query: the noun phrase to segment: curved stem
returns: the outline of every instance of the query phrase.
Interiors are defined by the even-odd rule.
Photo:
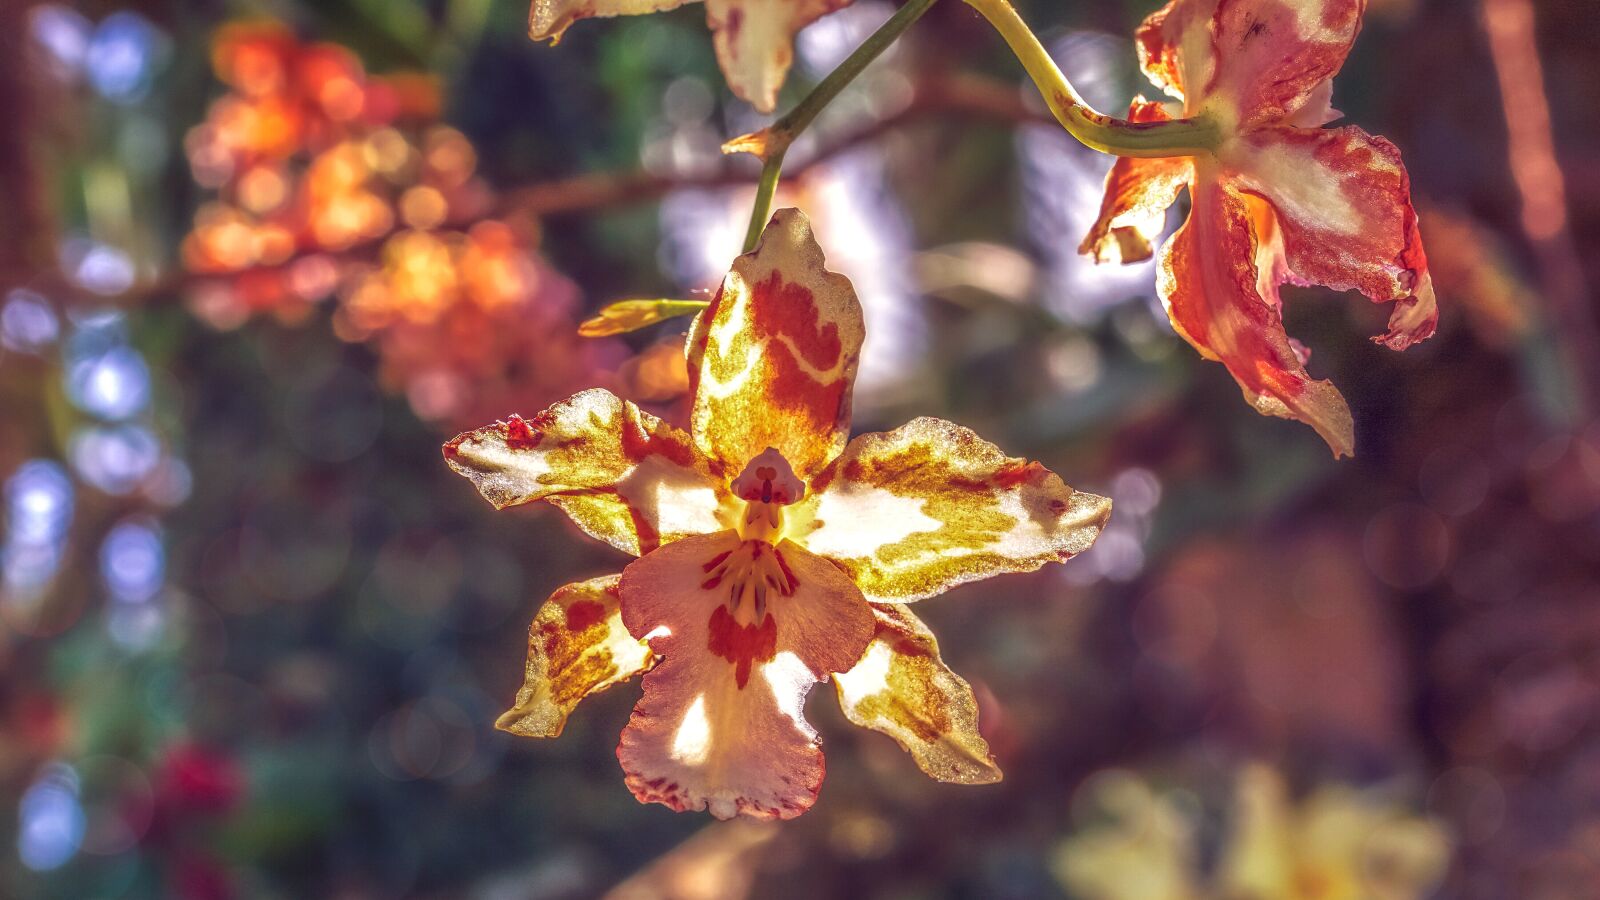
[[[1057,119],[1076,139],[1090,148],[1115,155],[1135,157],[1166,157],[1194,155],[1214,149],[1220,140],[1217,124],[1204,117],[1157,122],[1133,122],[1108,116],[1095,110],[1081,98],[1030,29],[1007,0],[965,0],[997,29],[1028,72]]]
[[[877,57],[932,6],[935,0],[910,0],[901,7],[791,110],[766,129],[731,140],[722,146],[725,153],[749,152],[763,159],[764,165],[744,247],[746,253],[753,251],[768,218],[787,149],[827,105]]]

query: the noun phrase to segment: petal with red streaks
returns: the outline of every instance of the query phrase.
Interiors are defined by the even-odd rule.
[[[1099,262],[1134,262],[1150,258],[1153,242],[1165,227],[1166,211],[1192,176],[1193,166],[1189,159],[1181,157],[1155,158],[1117,157],[1108,173],[1099,217],[1081,243],[1079,252]],[[1170,119],[1161,104],[1136,97],[1130,107],[1129,120],[1138,122],[1159,121]]]
[[[552,595],[538,611],[529,630],[529,642],[524,681],[513,707],[497,719],[496,728],[528,737],[557,737],[571,712],[583,698],[634,676],[650,666],[655,659],[645,643],[630,634],[621,620],[618,588],[619,574],[567,585]]]
[[[527,420],[518,417],[457,436],[443,446],[444,456],[452,468],[472,482],[497,509],[545,499],[563,510],[588,534],[636,556],[690,534],[699,534],[720,529],[721,488],[686,434],[602,389],[581,392]]]
[[[919,418],[892,432],[859,435],[836,463],[814,481],[813,494],[790,509],[790,538],[845,568],[870,600],[907,602],[941,593],[956,585],[1002,573],[1034,571],[1049,562],[1060,562],[1090,547],[1110,515],[1110,500],[1073,489],[1039,463],[1011,457],[966,428],[935,418]]]
[[[777,95],[792,64],[794,36],[797,32],[821,16],[847,5],[851,0],[707,0],[707,20],[712,30],[719,64],[732,91],[762,112],[772,112],[776,105]]]
[[[1216,0],[1172,0],[1148,16],[1135,31],[1135,42],[1141,68],[1151,82],[1172,97],[1187,100],[1191,93],[1202,92],[1211,79],[1214,56],[1210,40],[1210,22],[1216,6]]]
[[[874,631],[871,609],[845,573],[791,543],[742,542],[731,531],[685,539],[661,548],[626,567],[621,580],[622,616],[631,633],[646,638],[663,661],[644,679],[644,692],[617,747],[628,785],[641,802],[658,802],[680,811],[706,809],[718,817],[793,818],[814,804],[825,771],[819,737],[803,716],[803,701],[814,683],[856,664]],[[761,615],[749,616],[748,606],[729,612],[728,599],[739,587],[707,575],[732,554],[780,554],[779,569],[791,578],[791,589],[767,591]]]
[[[1343,65],[1360,27],[1365,0],[1220,0],[1211,26],[1218,68],[1207,91],[1208,100],[1230,104],[1242,122],[1278,121],[1293,115],[1312,100],[1319,86],[1333,77]]]
[[[1325,101],[1318,89],[1340,69],[1359,30],[1364,0],[1175,0],[1146,19],[1135,35],[1142,67],[1154,83],[1176,96],[1185,98],[1190,114],[1207,109],[1221,114],[1226,120],[1246,123],[1287,119],[1305,106]]]
[[[1353,127],[1318,129],[1270,127],[1249,131],[1229,146],[1221,159],[1233,172],[1233,184],[1270,202],[1282,235],[1286,262],[1297,280],[1344,290],[1357,290],[1377,302],[1395,302],[1388,333],[1376,340],[1398,350],[1431,336],[1437,320],[1437,307],[1410,193],[1409,176],[1393,143]]]
[[[1163,249],[1157,287],[1175,329],[1207,358],[1222,362],[1238,382],[1246,398],[1260,413],[1301,420],[1318,430],[1337,456],[1353,453],[1353,422],[1346,402],[1330,382],[1312,380],[1284,330],[1277,288],[1288,276],[1268,203],[1236,194],[1218,184],[1219,174],[1202,170],[1193,191],[1191,217]]]
[[[942,662],[934,634],[903,604],[873,604],[877,630],[860,662],[849,671],[834,676],[842,709],[852,723],[884,733],[897,741],[929,776],[948,783],[985,784],[999,781],[1002,776],[977,725],[978,706],[970,686]]]
[[[695,323],[688,354],[695,394],[691,423],[696,446],[731,476],[769,447],[777,449],[802,478],[809,478],[844,449],[851,417],[851,395],[864,329],[861,307],[847,278],[825,270],[823,256],[805,216],[795,209],[778,210],[767,227],[756,250],[737,259],[715,298]]]

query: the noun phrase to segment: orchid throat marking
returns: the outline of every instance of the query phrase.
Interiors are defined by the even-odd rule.
[[[799,583],[777,546],[784,540],[784,508],[804,498],[805,486],[782,455],[775,449],[769,448],[752,460],[730,486],[734,495],[744,501],[745,508],[736,528],[741,544],[707,562],[704,567],[707,577],[701,587],[710,590],[727,585],[726,610],[740,626],[760,625],[767,617],[769,593],[775,590],[783,596],[792,596]]]

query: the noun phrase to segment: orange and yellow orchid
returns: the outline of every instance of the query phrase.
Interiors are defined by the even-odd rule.
[[[847,718],[897,739],[928,775],[943,781],[985,784],[1001,777],[976,726],[977,705],[970,686],[941,662],[936,640],[906,605],[964,582],[1064,560],[1088,548],[1108,519],[1109,500],[1072,489],[1039,463],[1011,458],[963,427],[924,417],[894,431],[849,438],[853,381],[864,332],[862,309],[847,278],[827,271],[806,217],[793,209],[775,213],[755,251],[738,258],[716,296],[696,320],[686,349],[694,400],[688,434],[601,389],[582,392],[527,420],[518,417],[458,436],[443,447],[447,461],[498,508],[545,499],[564,510],[586,533],[638,557],[618,575],[567,586],[545,603],[532,624],[524,686],[497,726],[517,734],[554,737],[582,697],[644,671],[643,692],[617,748],[628,786],[640,800],[727,817],[791,818],[813,805],[825,771],[818,736],[802,715],[811,685],[833,676]]]
[[[1181,102],[1181,115],[1215,124],[1219,138],[1213,149],[1190,156],[1118,159],[1109,174],[1101,214],[1079,249],[1099,261],[1148,259],[1166,210],[1186,186],[1192,203],[1188,220],[1163,248],[1158,290],[1176,330],[1205,357],[1225,364],[1257,411],[1310,423],[1338,455],[1353,453],[1353,423],[1347,404],[1330,382],[1313,380],[1304,369],[1308,354],[1283,328],[1279,287],[1284,283],[1358,290],[1374,301],[1395,304],[1386,333],[1374,339],[1398,351],[1432,335],[1437,319],[1436,302],[1410,196],[1409,178],[1394,144],[1354,127],[1322,128],[1339,115],[1330,107],[1331,85],[1359,30],[1366,0],[1173,0],[1142,22],[1136,37],[1142,69],[1153,82]],[[1167,106],[1138,97],[1129,116],[1135,123],[1172,120]]]
[[[706,0],[707,26],[712,30],[718,62],[733,93],[766,114],[774,110],[778,94],[793,62],[794,34],[820,17],[850,4],[851,0]],[[677,8],[686,0],[532,0],[528,32],[533,39],[557,41],[572,23],[583,18],[646,14]]]

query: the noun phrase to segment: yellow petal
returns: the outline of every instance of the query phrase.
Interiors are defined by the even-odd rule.
[[[579,334],[586,337],[600,337],[632,332],[675,317],[697,314],[708,306],[707,301],[663,299],[638,299],[614,302],[601,309],[597,315],[584,321],[579,327]]]
[[[582,18],[645,14],[671,9],[681,5],[685,0],[532,0],[529,16],[529,36],[535,40],[557,40],[572,23]]]
[[[999,781],[1002,777],[977,726],[977,702],[969,685],[942,662],[934,635],[906,606],[898,604],[873,604],[877,630],[860,662],[847,672],[835,676],[841,706],[847,718],[855,724],[887,734],[903,747],[926,774],[942,782],[983,785]]]
[[[737,259],[710,307],[698,317],[690,333],[688,359],[695,395],[691,426],[696,445],[731,477],[767,448],[775,448],[802,478],[809,479],[844,448],[849,432],[852,389],[865,328],[860,304],[847,278],[824,269],[824,258],[804,214],[787,208],[775,213],[756,250]]]
[[[518,417],[457,436],[443,446],[448,465],[472,482],[497,509],[545,499],[561,508],[587,533],[635,556],[685,536],[719,529],[719,481],[714,480],[684,433],[606,391],[597,389],[580,393],[527,420]]]
[[[940,420],[923,417],[892,432],[863,435],[852,441],[841,457],[812,483],[813,494],[794,508],[791,535],[813,552],[831,559],[850,572],[869,600],[907,602],[940,593],[958,584],[1005,572],[1027,572],[1080,553],[1092,544],[1110,515],[1110,500],[1073,489],[1038,463],[1009,457],[968,429]]]
[[[1157,795],[1142,781],[1127,772],[1108,770],[1098,774],[1080,790],[1081,800],[1103,824],[1090,827],[1062,842],[1052,859],[1052,870],[1073,896],[1089,900],[1197,900],[1211,895],[1201,887],[1193,825],[1180,806],[1167,796]],[[1282,900],[1285,894],[1259,894],[1260,900]]]
[[[551,596],[536,614],[529,631],[529,643],[524,680],[513,707],[497,719],[496,728],[528,737],[557,737],[571,712],[584,697],[627,679],[649,667],[655,659],[645,643],[631,636],[621,621],[618,592],[619,574],[567,585]]]

